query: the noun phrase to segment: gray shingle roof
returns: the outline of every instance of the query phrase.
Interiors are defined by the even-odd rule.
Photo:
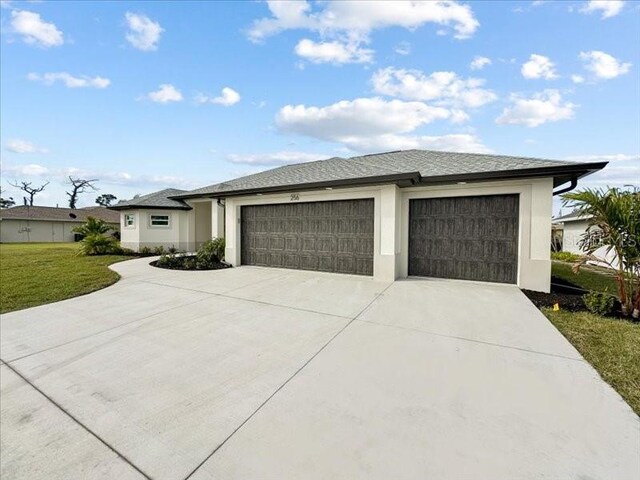
[[[521,174],[533,169],[547,170],[552,169],[560,170],[586,164],[578,164],[574,162],[538,159],[534,158],[464,153],[418,150],[407,150],[345,158],[336,157],[312,162],[284,166],[190,191],[174,198],[186,198],[204,195],[222,196],[229,193],[267,189],[294,187],[303,188],[308,185],[337,182],[347,184],[351,181],[367,179],[373,179],[377,177],[409,175],[415,173],[419,175],[421,181],[426,182],[440,178],[463,176],[487,178],[498,172],[514,172],[513,177],[520,170]],[[590,164],[592,171],[603,168],[604,164]],[[581,175],[590,173],[588,168]]]
[[[553,219],[553,222],[557,222],[564,221],[567,219],[586,220],[590,218],[592,216],[584,214],[581,214],[579,210],[576,209],[567,214],[557,217]]]
[[[103,220],[109,223],[119,224],[120,220],[119,214],[104,207],[88,207],[76,209],[38,206],[15,206],[15,207],[0,210],[0,218],[5,219],[24,219],[35,220],[58,221],[85,223],[89,216]]]
[[[187,210],[191,208],[183,201],[170,198],[183,194],[188,192],[184,190],[168,188],[160,191],[155,192],[129,200],[120,202],[109,208],[116,210],[139,208],[177,209],[183,209]]]

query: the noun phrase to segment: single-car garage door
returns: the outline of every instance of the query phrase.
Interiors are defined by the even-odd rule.
[[[518,219],[519,199],[518,195],[494,195],[410,200],[409,209],[409,275],[474,280],[507,283],[516,283],[518,262]]]
[[[241,263],[247,265],[255,265],[354,274],[373,275],[374,229],[374,199],[369,199],[338,201],[243,206],[241,212]]]

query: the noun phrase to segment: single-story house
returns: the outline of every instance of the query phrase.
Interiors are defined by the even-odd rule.
[[[21,242],[72,242],[75,238],[72,229],[87,221],[89,216],[101,219],[108,223],[114,231],[119,231],[120,215],[116,212],[100,206],[76,209],[38,206],[17,206],[0,210],[0,243]]]
[[[144,246],[164,245],[190,251],[211,237],[224,237],[226,241],[225,260],[233,265],[253,265],[367,275],[387,281],[411,275],[510,283],[532,290],[548,291],[550,284],[550,260],[549,233],[551,229],[552,197],[556,188],[569,182],[572,189],[580,178],[604,168],[607,163],[579,163],[494,155],[408,150],[288,165],[190,191],[168,189],[118,204],[112,208],[121,212],[121,233],[123,246],[136,250]]]
[[[590,215],[583,215],[579,212],[575,210],[567,214],[557,217],[552,220],[552,225],[554,229],[562,232],[562,251],[583,255],[585,254],[581,247],[581,243],[589,225]],[[615,268],[618,263],[617,258],[614,252],[607,252],[607,247],[600,247],[595,251],[593,255],[598,258],[605,260],[605,262],[589,262],[591,263],[603,266],[609,266]]]

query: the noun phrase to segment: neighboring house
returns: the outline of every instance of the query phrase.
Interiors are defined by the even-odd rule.
[[[226,237],[225,260],[234,265],[255,265],[368,275],[385,282],[410,275],[510,283],[532,290],[548,291],[550,283],[550,259],[549,236],[554,188],[604,168],[606,163],[579,163],[490,155],[409,150],[347,158],[338,158],[285,166],[191,191],[165,190],[117,204],[111,208],[121,211],[122,245],[131,248],[161,245],[191,250],[212,237]]]
[[[17,242],[71,242],[75,239],[72,229],[84,223],[89,216],[102,219],[108,223],[114,231],[119,230],[119,214],[104,207],[90,207],[77,209],[36,206],[18,206],[0,210],[0,242],[4,243]]]
[[[581,250],[580,245],[581,240],[587,229],[590,216],[580,216],[577,211],[573,211],[568,214],[557,217],[552,220],[553,227],[559,230],[562,230],[562,251],[579,254],[585,253]]]
[[[562,230],[562,251],[583,255],[585,252],[581,249],[580,244],[589,224],[590,215],[581,215],[575,210],[567,214],[557,217],[552,220],[552,226],[557,230]],[[607,247],[601,247],[594,252],[594,256],[606,260],[609,264],[602,262],[588,262],[604,266],[610,266],[614,268],[618,265],[616,254],[612,252],[607,252]]]

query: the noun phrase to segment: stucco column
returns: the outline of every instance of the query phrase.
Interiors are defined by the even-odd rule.
[[[381,187],[380,196],[380,206],[379,210],[380,218],[380,236],[379,251],[375,257],[374,275],[378,279],[386,281],[392,281],[399,277],[399,263],[401,247],[401,198],[400,189],[395,185],[385,185]]]
[[[225,261],[235,266],[240,265],[240,207],[236,205],[233,199],[226,198],[224,211],[225,213]]]
[[[211,238],[225,238],[224,226],[224,222],[225,210],[223,206],[219,205],[217,199],[213,199],[211,207]]]
[[[531,188],[530,221],[530,236],[529,253],[527,261],[521,263],[521,270],[526,267],[526,271],[521,271],[520,287],[538,291],[548,292],[550,288],[551,265],[550,256],[550,238],[553,196],[552,198],[553,182],[550,178],[532,182]]]

